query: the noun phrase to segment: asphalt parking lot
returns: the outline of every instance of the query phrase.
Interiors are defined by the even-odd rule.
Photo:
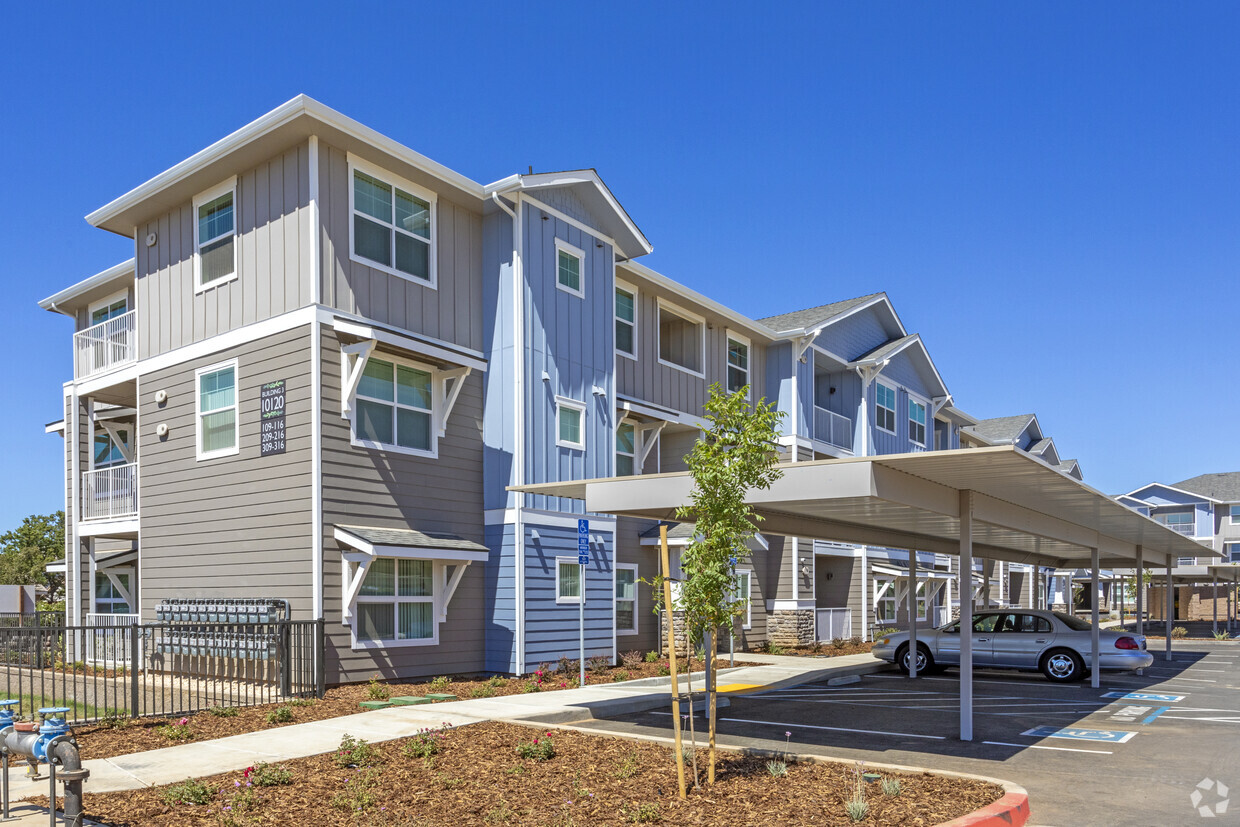
[[[1202,817],[1197,807],[1210,807],[1216,823],[1240,822],[1240,643],[1175,642],[1172,662],[1165,661],[1160,650],[1146,674],[1103,673],[1100,690],[1087,684],[1052,684],[1037,674],[977,670],[974,679],[974,742],[959,742],[959,678],[955,671],[910,680],[896,672],[879,673],[847,685],[810,684],[730,697],[731,705],[719,712],[720,743],[783,750],[786,731],[792,733],[790,750],[842,758],[962,771],[1007,779],[1025,786],[1030,793],[1033,825],[1176,825],[1197,823]],[[671,713],[656,711],[589,723],[587,727],[620,732],[671,733]],[[1234,788],[1235,807],[1216,812]],[[1224,793],[1216,786],[1198,788],[1206,782],[1222,782]]]

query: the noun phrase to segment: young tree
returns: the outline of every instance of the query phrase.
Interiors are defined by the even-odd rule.
[[[65,531],[63,510],[49,515],[32,515],[24,518],[20,527],[0,535],[0,584],[23,585],[43,585],[47,587],[46,602],[53,603],[63,598],[63,575],[49,574],[44,570],[47,564],[64,556]]]
[[[686,630],[708,629],[707,656],[710,660],[708,784],[715,781],[716,687],[717,631],[744,609],[734,598],[737,563],[749,558],[748,542],[757,532],[757,524],[762,518],[745,502],[749,490],[767,488],[783,474],[776,467],[777,426],[783,415],[763,399],[750,408],[748,386],[728,396],[715,382],[704,407],[709,426],[685,459],[694,482],[690,505],[678,509],[677,518],[695,522],[695,536],[682,553],[681,566],[682,579],[678,607],[684,614]]]

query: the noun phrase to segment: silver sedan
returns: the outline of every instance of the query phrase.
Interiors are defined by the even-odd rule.
[[[974,666],[1042,672],[1052,682],[1069,682],[1084,678],[1092,656],[1091,624],[1068,614],[1041,610],[1010,609],[976,611],[973,616],[972,652]],[[1150,666],[1154,659],[1146,650],[1146,637],[1120,631],[1099,631],[1099,665],[1105,670],[1134,670]],[[918,630],[917,651],[918,672],[959,665],[960,645],[960,621],[935,629]],[[871,651],[878,658],[895,663],[907,675],[910,665],[909,632],[897,632],[880,637]]]

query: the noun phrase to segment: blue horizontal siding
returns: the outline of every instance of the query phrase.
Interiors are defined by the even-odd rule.
[[[575,528],[544,526],[531,523],[526,528],[527,535],[525,581],[525,601],[526,671],[536,669],[540,664],[553,662],[563,655],[577,659],[579,648],[580,608],[578,604],[560,604],[556,602],[556,561],[558,557],[577,557],[577,533]],[[591,561],[586,570],[586,593],[585,620],[587,657],[612,656],[614,538],[612,534],[591,529],[591,537],[600,537],[601,543],[591,542]]]
[[[485,542],[490,552],[484,579],[484,592],[486,620],[484,665],[487,671],[508,673],[516,671],[516,574],[515,527],[511,524],[486,526],[485,531]]]

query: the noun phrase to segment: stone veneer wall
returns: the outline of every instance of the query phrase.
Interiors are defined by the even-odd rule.
[[[816,635],[815,626],[815,611],[811,609],[799,609],[795,610],[775,610],[768,615],[768,638],[770,643],[781,646],[794,646],[813,643]]]

